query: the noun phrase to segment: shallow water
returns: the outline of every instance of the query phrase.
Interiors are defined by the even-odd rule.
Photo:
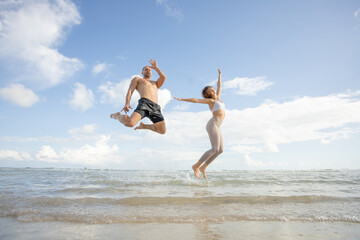
[[[260,240],[266,239],[281,240],[314,240],[356,240],[360,239],[359,223],[327,222],[301,222],[257,221],[246,221],[215,223],[128,223],[102,224],[92,224],[60,222],[20,222],[13,219],[5,218],[0,218],[0,239],[5,240],[28,240],[32,239],[41,240],[85,239],[100,240],[106,239],[127,240],[131,239],[138,240],[181,240],[185,239],[204,240],[234,239],[235,240],[243,239]]]
[[[270,221],[335,222],[360,223],[360,171],[340,170],[305,171],[217,171],[208,173],[208,181],[196,179],[190,171],[136,171],[114,170],[64,169],[28,169],[0,168],[0,217],[11,217],[23,222],[31,222],[58,221],[62,222],[99,224],[118,223],[215,223],[238,221]]]

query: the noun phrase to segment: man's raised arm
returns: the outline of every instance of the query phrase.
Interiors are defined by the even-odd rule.
[[[158,68],[157,63],[155,60],[151,59],[150,60],[151,68],[152,68],[158,73],[159,77],[159,78],[156,82],[158,88],[160,88],[163,84],[165,82],[166,78],[165,74]]]

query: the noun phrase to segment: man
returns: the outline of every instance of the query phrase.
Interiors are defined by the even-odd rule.
[[[161,108],[158,104],[158,90],[163,84],[166,78],[163,72],[159,69],[155,60],[150,59],[151,66],[145,66],[142,70],[143,78],[137,76],[133,78],[131,82],[126,96],[126,100],[125,107],[119,112],[110,115],[110,117],[114,119],[118,119],[121,123],[128,127],[134,127],[139,121],[145,117],[148,117],[154,124],[143,124],[141,121],[140,125],[135,128],[135,130],[140,129],[147,129],[151,130],[160,134],[165,134],[166,128],[164,118],[161,112]],[[135,89],[139,92],[141,98],[139,99],[137,107],[129,118],[127,114],[131,108],[130,105],[130,100],[133,93]],[[152,72],[152,68],[158,73],[159,77],[156,82],[151,80]],[[120,114],[123,110],[126,114]]]

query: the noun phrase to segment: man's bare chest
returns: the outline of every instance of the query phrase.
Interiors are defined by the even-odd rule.
[[[138,83],[138,87],[141,89],[155,89],[157,88],[156,84],[157,83],[153,81],[141,80]]]

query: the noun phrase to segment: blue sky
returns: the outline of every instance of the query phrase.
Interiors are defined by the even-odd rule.
[[[204,127],[211,114],[205,105],[184,103],[172,100],[172,96],[183,97],[201,97],[201,89],[207,85],[214,85],[217,78],[217,68],[221,68],[223,79],[222,100],[226,103],[227,113],[222,128],[225,145],[225,152],[211,165],[211,169],[279,169],[360,168],[360,1],[187,1],[165,0],[129,1],[106,1],[101,4],[97,1],[41,0],[20,1],[6,0],[0,2],[0,167],[70,167],[144,169],[188,169],[211,146]],[[159,93],[159,101],[168,126],[166,135],[126,128],[109,118],[109,114],[122,109],[129,82],[134,75],[139,75],[143,66],[149,64],[149,58],[154,58],[168,78]],[[134,94],[131,106],[135,108],[138,95]]]

